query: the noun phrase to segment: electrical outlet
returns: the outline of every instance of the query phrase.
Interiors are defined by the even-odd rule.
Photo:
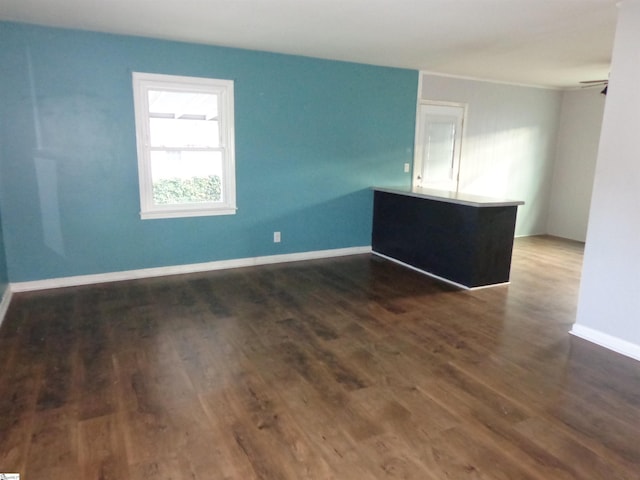
[[[410,164],[408,163],[404,163],[404,173],[409,173],[410,169]]]
[[[281,232],[277,231],[273,233],[273,242],[276,243],[280,243],[281,241]]]

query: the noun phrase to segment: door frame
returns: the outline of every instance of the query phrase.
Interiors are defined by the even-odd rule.
[[[419,142],[420,134],[422,128],[421,115],[421,107],[426,106],[458,107],[463,109],[461,123],[460,140],[454,147],[454,156],[455,168],[454,177],[448,190],[457,192],[459,188],[460,178],[460,172],[462,153],[462,145],[464,142],[466,121],[468,110],[468,103],[436,100],[421,99],[417,102],[416,115],[416,123],[414,141],[414,153],[412,175],[412,188],[421,187],[422,183],[421,175],[422,171],[423,151],[423,144]],[[426,188],[430,188],[427,184]]]

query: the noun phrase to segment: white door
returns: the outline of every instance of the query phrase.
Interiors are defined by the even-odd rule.
[[[447,190],[457,190],[462,134],[466,106],[461,104],[421,102],[418,106],[413,182],[414,186]]]

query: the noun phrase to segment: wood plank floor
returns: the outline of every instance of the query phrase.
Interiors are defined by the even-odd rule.
[[[20,472],[26,480],[84,479],[346,479],[640,479],[640,363],[567,335],[575,316],[583,245],[547,237],[516,239],[511,285],[465,293],[369,255],[17,294],[0,331],[0,472]]]

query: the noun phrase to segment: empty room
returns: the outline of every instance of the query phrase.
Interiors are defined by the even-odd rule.
[[[640,479],[640,162],[640,0],[434,0],[414,1],[156,0],[2,0],[0,12],[0,478],[39,479],[323,479]]]

